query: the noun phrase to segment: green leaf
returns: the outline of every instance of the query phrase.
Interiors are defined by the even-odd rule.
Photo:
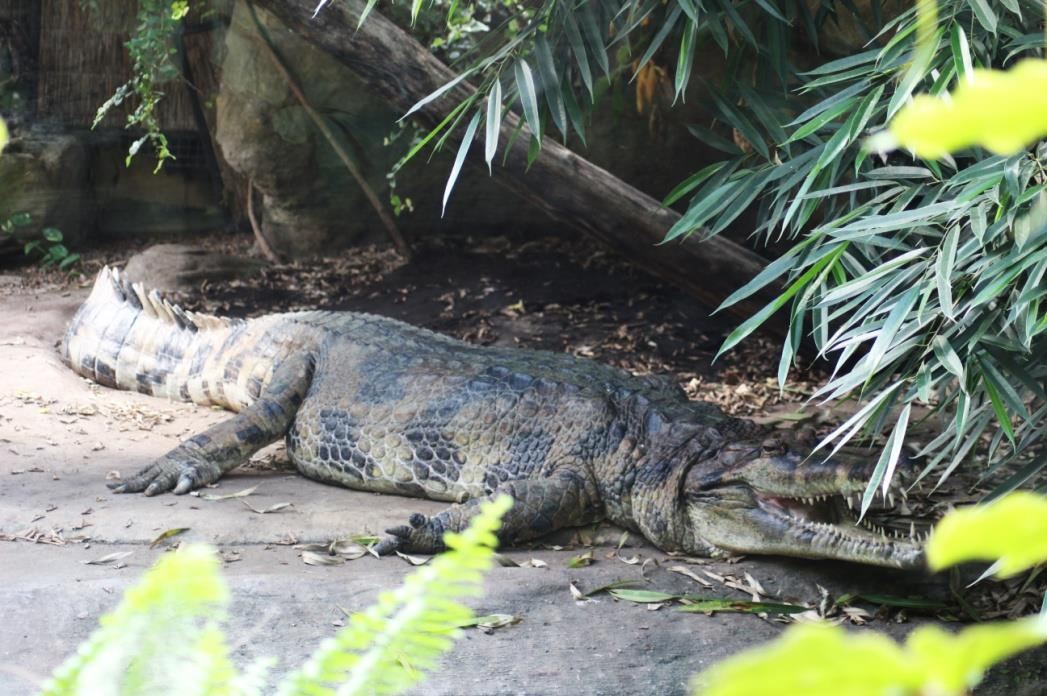
[[[986,504],[962,508],[949,512],[936,526],[926,547],[928,564],[935,571],[960,563],[974,560],[998,561],[996,573],[998,577],[1010,577],[1047,560],[1047,497],[1027,492],[1015,492]]]
[[[574,18],[574,13],[566,10],[563,14],[565,31],[571,49],[575,57],[583,83],[589,92],[590,100],[594,102],[593,80],[587,54],[580,31]]]
[[[481,113],[477,111],[469,123],[463,136],[444,191],[442,205],[441,218],[445,214],[447,204],[455,183],[460,173],[463,164],[474,137],[481,118]]]
[[[567,135],[567,116],[561,93],[561,86],[557,73],[551,49],[543,33],[536,38],[535,49],[543,88],[542,92],[548,105],[554,124],[565,139]]]
[[[367,2],[364,9],[361,13],[360,17],[357,23],[357,31],[361,27],[371,12],[377,4],[378,0],[367,0]]]
[[[782,145],[801,140],[817,132],[827,124],[851,109],[856,101],[852,99],[840,102],[808,121],[794,132]]]
[[[899,145],[926,159],[935,159],[973,145],[980,145],[995,153],[1008,155],[1019,152],[1027,145],[1047,135],[1047,60],[1027,59],[1018,63],[1008,71],[974,70],[972,80],[959,85],[949,100],[921,94],[898,113],[890,125],[890,134]]]
[[[965,381],[965,374],[964,367],[959,357],[947,339],[943,335],[938,335],[932,340],[932,344],[935,355],[943,366],[960,380],[961,386]]]
[[[906,319],[910,318],[909,314],[919,295],[920,287],[914,286],[908,290],[898,299],[887,317],[866,357],[863,361],[863,367],[870,376],[876,372],[883,357],[891,346],[898,331]]]
[[[995,34],[997,29],[997,16],[986,0],[967,0],[980,24],[991,34]]]
[[[65,696],[84,693],[150,693],[155,685],[181,683],[187,665],[210,672],[216,680],[210,686],[217,692],[222,690],[223,681],[235,674],[229,659],[229,652],[214,622],[224,616],[229,594],[219,572],[220,562],[212,549],[199,545],[187,545],[162,557],[124,596],[117,608],[102,618],[97,629],[54,673],[41,692],[42,696]]]
[[[697,24],[688,19],[682,35],[674,82],[675,93],[674,100],[679,99],[683,102],[693,66],[697,29]]]
[[[950,320],[954,320],[954,311],[952,291],[953,276],[959,231],[959,226],[953,226],[946,235],[945,239],[936,259],[935,268],[935,281],[940,305],[945,316]]]
[[[466,71],[428,95],[416,103],[398,120],[403,121],[416,112],[428,104],[437,99],[452,89],[466,78],[471,72]]]
[[[617,599],[627,601],[639,603],[657,603],[676,600],[684,595],[673,594],[657,591],[626,589],[610,589],[610,594]]]
[[[1012,444],[1012,446],[1015,442],[1015,435],[1013,427],[999,393],[999,389],[987,372],[983,368],[982,373],[982,380],[998,422]]]
[[[716,358],[739,343],[785,304],[825,267],[834,263],[846,249],[847,244],[842,244],[834,248],[832,252],[812,265],[807,271],[798,278],[778,297],[730,333],[716,354]]]
[[[417,18],[422,6],[424,0],[412,0],[411,15],[411,23],[412,27],[415,25]]]
[[[541,126],[536,92],[531,70],[525,59],[521,58],[516,62],[514,69],[517,86],[523,108],[525,118],[532,132],[539,141],[541,137]]]
[[[598,27],[592,9],[592,3],[585,2],[581,5],[580,13],[582,28],[597,62],[606,75],[610,78],[610,69],[608,57],[604,43],[604,36]]]
[[[485,159],[489,169],[489,174],[493,173],[492,162],[497,150],[502,118],[502,90],[500,80],[496,78],[489,94],[486,112]]]
[[[575,96],[574,91],[570,85],[565,82],[562,86],[565,107],[572,126],[578,134],[584,146],[586,143],[584,117]]]
[[[708,614],[717,612],[740,613],[751,613],[755,614],[764,613],[791,614],[809,611],[809,607],[804,606],[779,603],[724,599],[711,599],[692,600],[687,604],[675,608],[676,612],[691,613],[703,613]]]
[[[668,14],[653,38],[647,49],[638,62],[635,70],[634,70],[632,79],[636,78],[640,71],[650,60],[671,32],[682,13],[682,6],[677,4]]]
[[[0,155],[3,151],[7,145],[10,139],[9,132],[5,122],[1,117],[0,120]]]
[[[910,633],[903,648],[886,636],[875,632],[849,632],[838,626],[825,624],[795,624],[788,627],[781,637],[765,645],[749,649],[716,664],[695,679],[695,692],[700,696],[751,696],[757,694],[803,694],[810,696],[897,694],[938,694],[959,696],[977,685],[987,668],[1011,656],[1047,641],[1047,622],[1037,616],[1016,621],[989,623],[968,627],[955,634],[933,625],[920,626]]]
[[[724,166],[725,162],[717,162],[707,166],[690,176],[674,188],[665,198],[660,205],[667,208],[698,186]]]

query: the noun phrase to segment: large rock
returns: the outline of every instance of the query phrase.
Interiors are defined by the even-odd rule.
[[[208,250],[183,244],[156,244],[131,257],[125,267],[124,272],[131,280],[143,283],[146,287],[171,292],[183,292],[195,290],[202,282],[226,283],[232,280],[246,277],[258,272],[265,264],[257,259],[218,253]]]
[[[359,242],[383,241],[386,234],[369,203],[270,61],[245,2],[237,0],[232,13],[217,103],[216,141],[226,162],[262,194],[259,214],[264,235],[277,251],[293,257],[328,252]],[[569,142],[587,158],[656,197],[663,197],[674,185],[704,164],[719,157],[688,134],[684,125],[702,111],[694,106],[670,111],[671,94],[665,77],[655,100],[638,113],[634,84],[620,79],[605,93],[589,127],[589,146],[584,148],[573,133]],[[346,67],[299,37],[260,8],[256,13],[274,45],[315,109],[336,123],[334,130],[383,203],[389,201],[388,173],[411,144],[414,133],[410,124],[396,125],[402,114],[368,91],[367,86]],[[453,144],[431,158],[428,151],[422,152],[396,175],[398,195],[412,199],[414,213],[404,212],[396,221],[407,238],[465,228],[473,232],[548,229],[553,223],[543,211],[528,205],[500,186],[481,163],[482,137],[473,144],[471,156],[456,185],[445,217],[440,217],[442,196],[457,146]]]
[[[259,212],[263,233],[278,253],[298,257],[330,252],[357,243],[385,240],[385,231],[363,193],[273,65],[244,1],[236,2],[228,35],[217,107],[216,141],[226,162],[262,194]],[[388,205],[389,188],[386,176],[408,145],[403,137],[392,147],[387,144],[400,115],[369,91],[348,69],[298,37],[260,9],[257,14],[276,49],[315,109],[329,119],[335,132],[384,205]],[[451,216],[442,225],[502,226],[512,219],[515,225],[548,225],[548,218],[539,211],[520,211],[517,205],[510,217],[504,205],[505,193],[478,171],[465,173],[456,190]],[[398,223],[406,233],[423,234],[441,226],[437,219],[439,200],[451,164],[439,157],[427,166],[422,161],[401,174],[398,191],[412,198],[418,215],[399,218]]]
[[[56,228],[62,232],[65,241],[75,243],[83,237],[93,218],[94,201],[88,185],[85,150],[79,141],[70,135],[34,130],[17,135],[5,149],[0,160],[0,223],[13,216],[28,216],[28,224],[14,227],[9,234],[0,233],[0,252],[19,251],[26,241],[38,239],[43,228]]]

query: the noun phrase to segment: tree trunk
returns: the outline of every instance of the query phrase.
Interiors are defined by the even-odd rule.
[[[762,270],[765,260],[757,254],[729,240],[717,237],[701,243],[695,238],[658,247],[666,232],[681,216],[549,138],[543,139],[541,153],[529,169],[526,164],[531,131],[525,126],[512,145],[504,166],[495,168],[495,180],[556,219],[596,239],[652,273],[681,288],[712,308]],[[359,0],[327,3],[314,18],[317,0],[254,0],[309,42],[321,48],[362,78],[374,92],[404,111],[454,78],[455,74],[412,37],[376,11],[356,30],[364,3]],[[431,126],[439,122],[474,89],[465,81],[413,114]],[[774,295],[764,292],[727,310],[739,317],[749,317]],[[502,124],[500,142],[506,143],[518,125],[518,115],[508,112]],[[767,329],[784,336],[783,323],[769,323]],[[478,137],[475,152],[483,149]]]

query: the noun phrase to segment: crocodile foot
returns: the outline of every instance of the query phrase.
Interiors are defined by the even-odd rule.
[[[217,481],[223,473],[221,467],[200,457],[183,445],[176,448],[144,468],[127,480],[106,484],[116,493],[133,493],[144,492],[147,497],[170,491],[180,495]]]
[[[437,517],[427,517],[419,513],[413,513],[409,519],[409,525],[399,526],[386,530],[388,536],[374,545],[374,552],[381,556],[390,555],[396,552],[407,553],[437,553],[446,549],[443,540],[444,526]]]

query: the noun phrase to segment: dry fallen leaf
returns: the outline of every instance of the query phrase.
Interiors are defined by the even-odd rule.
[[[313,551],[303,551],[301,555],[303,562],[308,565],[319,566],[328,566],[339,565],[345,562],[345,559],[340,556],[335,556],[317,553]]]
[[[162,542],[173,537],[188,531],[191,528],[185,527],[181,527],[177,528],[173,528],[165,530],[150,542],[149,548],[154,548]]]
[[[122,552],[115,552],[93,560],[83,561],[84,564],[91,565],[104,565],[118,561],[128,557],[134,553],[133,551],[124,551]]]
[[[257,514],[267,514],[294,507],[293,504],[289,502],[285,502],[277,503],[266,508],[262,509],[255,508],[247,500],[241,500],[240,502],[251,511]]]
[[[576,601],[581,602],[587,602],[592,600],[579,590],[577,586],[573,582],[569,582],[569,589],[572,596]]]
[[[493,556],[496,563],[501,567],[521,567],[521,565],[512,559],[502,554],[496,553]]]
[[[205,494],[200,494],[199,497],[206,500],[216,501],[230,499],[246,497],[254,493],[259,486],[256,485],[235,493],[221,495]]]
[[[420,566],[426,564],[431,560],[432,556],[415,556],[396,551],[396,555],[407,561],[414,566]]]
[[[362,557],[368,553],[369,549],[362,545],[358,544],[351,540],[338,540],[331,543],[328,547],[329,552],[343,557],[347,560],[355,560]]]
[[[677,565],[678,566],[673,566],[668,569],[669,571],[683,575],[693,580],[706,587],[711,587],[712,583],[686,567]]]
[[[520,564],[523,567],[530,567],[535,568],[546,569],[549,567],[547,562],[536,558],[532,558]]]

